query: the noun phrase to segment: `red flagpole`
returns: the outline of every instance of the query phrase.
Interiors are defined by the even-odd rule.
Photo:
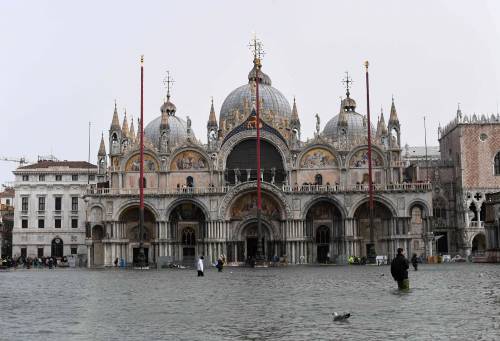
[[[261,211],[262,207],[261,192],[261,167],[260,144],[260,111],[259,88],[259,79],[260,59],[256,58],[256,118],[256,128],[257,142],[256,150],[257,158],[257,226],[258,230],[257,253],[257,258],[259,261],[263,259],[262,230],[261,223]]]
[[[140,210],[139,233],[139,255],[138,259],[140,268],[141,267],[145,266],[145,257],[143,245],[144,216],[144,135],[143,124],[144,120],[143,109],[143,89],[144,71],[143,64],[144,60],[144,56],[142,54],[141,59],[141,74],[140,107],[140,140],[140,177],[139,181],[140,195]]]
[[[373,212],[374,208],[373,197],[373,192],[372,169],[372,158],[371,151],[372,153],[371,130],[370,110],[369,93],[369,75],[368,70],[369,62],[367,61],[365,62],[366,78],[366,86],[367,104],[368,138],[368,152],[369,188],[369,217],[370,239],[370,243],[373,244],[374,242],[373,219]],[[374,256],[373,254],[366,256]],[[374,249],[371,250],[375,251]]]

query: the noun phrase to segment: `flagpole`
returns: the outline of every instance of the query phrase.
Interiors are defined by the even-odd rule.
[[[262,261],[263,259],[262,230],[261,213],[262,208],[261,191],[261,167],[260,144],[260,111],[259,88],[259,73],[261,65],[259,58],[255,58],[256,74],[256,126],[257,144],[256,148],[257,160],[257,231],[258,236],[257,245],[257,260]]]
[[[369,74],[368,72],[369,62],[365,61],[366,88],[367,104],[367,118],[368,124],[367,128],[368,134],[368,160],[369,194],[369,219],[370,241],[370,248],[367,256],[369,259],[374,257],[374,236],[373,217],[374,213],[373,192],[372,169],[372,158],[371,151],[372,153],[371,132],[370,107],[369,96]]]
[[[140,101],[140,134],[140,177],[139,181],[140,195],[139,235],[139,253],[138,257],[139,265],[141,268],[145,266],[145,256],[143,244],[144,217],[144,135],[143,124],[144,120],[143,113],[143,92],[144,70],[143,65],[145,56],[141,55],[141,78]]]

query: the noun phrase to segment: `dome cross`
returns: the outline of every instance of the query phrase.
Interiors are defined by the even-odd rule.
[[[167,69],[166,75],[163,81],[163,83],[165,87],[167,90],[167,101],[170,97],[170,89],[172,85],[175,81],[173,79],[170,75],[170,73]]]
[[[346,88],[346,93],[347,97],[349,97],[350,93],[349,91],[353,82],[352,77],[351,79],[347,70],[345,73],[346,77],[342,80],[342,83],[344,83]]]

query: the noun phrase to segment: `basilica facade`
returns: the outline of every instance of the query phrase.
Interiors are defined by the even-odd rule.
[[[98,185],[90,187],[85,196],[88,211],[86,241],[90,266],[111,266],[116,258],[123,258],[130,263],[136,260],[139,243],[139,185],[142,180],[145,188],[145,229],[142,234],[148,263],[156,263],[159,257],[167,256],[176,262],[192,263],[198,255],[204,255],[211,263],[223,253],[229,263],[242,264],[257,254],[257,176],[262,178],[262,243],[266,260],[279,259],[292,264],[333,262],[342,263],[349,256],[383,255],[391,258],[401,246],[408,252],[424,256],[432,254],[432,186],[425,182],[408,182],[404,174],[405,165],[401,153],[401,132],[396,105],[392,101],[387,125],[382,112],[375,127],[370,125],[365,115],[358,113],[347,82],[346,95],[321,131],[320,115],[307,114],[307,119],[316,119],[314,138],[304,141],[301,137],[301,121],[296,101],[289,102],[272,84],[271,78],[255,62],[244,83],[229,94],[222,104],[217,121],[213,102],[208,115],[206,143],[200,142],[191,128],[191,121],[180,117],[169,93],[160,110],[158,117],[145,125],[144,179],[139,178],[139,134],[125,116],[121,124],[116,106],[109,131],[108,152],[103,137],[98,154]],[[372,132],[372,159],[374,190],[374,225],[369,225],[367,135],[369,124]],[[256,130],[258,124],[261,132],[261,174],[256,173]],[[259,85],[260,122],[256,117],[256,81]]]

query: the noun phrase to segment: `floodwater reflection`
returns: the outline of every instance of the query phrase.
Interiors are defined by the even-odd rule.
[[[388,266],[304,266],[265,269],[225,268],[222,274],[209,268],[204,277],[197,278],[194,270],[136,271],[110,270],[19,270],[0,273],[0,340],[126,340],[137,339],[160,340],[333,340],[341,339],[398,340],[496,339],[500,333],[500,267],[496,265],[466,264],[422,265],[417,272],[410,271],[411,290],[407,294],[397,291]],[[333,322],[331,313],[335,311],[352,312],[348,323]]]

